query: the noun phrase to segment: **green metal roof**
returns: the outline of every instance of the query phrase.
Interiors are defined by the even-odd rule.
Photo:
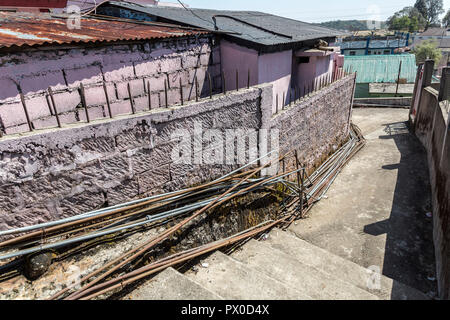
[[[406,78],[408,83],[415,83],[417,66],[416,65],[415,55],[411,54],[395,54],[393,55],[379,55],[357,56],[345,56],[344,63],[344,69],[347,70],[357,71],[357,76],[356,83],[394,83],[397,81],[400,62],[402,60],[402,66],[400,78]]]

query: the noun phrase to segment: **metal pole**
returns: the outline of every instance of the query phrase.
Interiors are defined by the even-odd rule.
[[[165,105],[167,109],[168,107],[168,97],[167,86],[167,82],[168,81],[164,80],[164,87],[165,101]]]
[[[195,90],[196,102],[200,101],[199,100],[198,95],[198,80],[196,75],[194,79],[195,83]]]
[[[135,109],[133,99],[131,92],[131,90],[130,83],[127,83],[127,87],[130,101],[131,108],[132,110],[132,114],[135,114]]]
[[[55,115],[58,127],[60,128],[62,127],[61,124],[58,113],[56,105],[51,87],[49,87],[48,90],[50,97],[55,113]]]
[[[88,115],[88,110],[85,97],[85,90],[83,85],[81,82],[80,86],[80,90],[79,91],[82,105],[85,110],[86,118],[86,119],[88,123],[90,122],[89,113]]]
[[[24,111],[29,128],[30,131],[33,131],[32,124],[30,120],[30,119],[26,105],[25,100],[23,93],[20,93],[20,97]]]
[[[396,89],[395,96],[399,95],[398,94],[399,85],[400,81],[400,78],[402,66],[402,61],[400,61],[398,75]]]
[[[113,118],[113,117],[110,104],[109,100],[109,96],[108,94],[106,85],[104,81],[103,82],[103,87],[104,91],[107,104],[108,111],[111,119]],[[145,81],[144,83],[144,90],[145,88]]]
[[[180,76],[179,82],[180,86],[180,97],[181,105],[184,105],[183,92],[182,81]]]

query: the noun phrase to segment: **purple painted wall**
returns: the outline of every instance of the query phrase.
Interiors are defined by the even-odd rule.
[[[152,109],[166,106],[164,82],[167,81],[167,95],[168,105],[179,104],[181,99],[180,80],[183,88],[184,101],[195,98],[194,77],[198,78],[199,90],[204,95],[209,94],[209,83],[206,77],[206,72],[210,73],[213,81],[214,89],[220,90],[220,50],[218,46],[210,47],[210,35],[198,38],[170,39],[162,41],[136,44],[132,43],[119,45],[105,44],[94,47],[78,47],[50,50],[39,50],[27,52],[21,51],[0,54],[1,61],[0,70],[0,130],[7,134],[19,133],[29,131],[22,105],[19,98],[19,87],[25,95],[25,99],[32,123],[35,129],[56,126],[55,110],[47,91],[49,85],[53,89],[55,102],[62,123],[75,123],[86,119],[78,90],[81,81],[85,87],[86,99],[91,120],[101,118],[109,117],[103,86],[103,79],[106,85],[113,115],[131,113],[131,105],[127,87],[129,83],[136,111],[141,111],[149,108],[148,82],[150,82],[150,97]]]
[[[238,45],[222,39],[220,46],[222,68],[224,73],[226,88],[228,90],[236,90],[236,69],[239,73],[239,88],[247,87],[248,77],[248,72],[250,72],[250,86],[261,83],[258,78],[258,74],[259,70],[258,63],[259,56],[257,51],[244,47]]]

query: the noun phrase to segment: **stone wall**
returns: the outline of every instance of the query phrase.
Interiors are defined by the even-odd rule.
[[[79,87],[83,82],[90,120],[109,117],[106,98],[103,86],[105,82],[113,116],[132,113],[128,89],[129,83],[134,104],[137,111],[166,107],[165,82],[167,82],[167,105],[179,104],[181,99],[180,80],[185,101],[195,99],[194,77],[198,77],[199,93],[204,96],[210,93],[207,72],[211,74],[214,91],[221,89],[220,63],[220,48],[214,44],[212,35],[145,41],[137,41],[124,44],[96,44],[91,46],[55,47],[49,49],[23,50],[12,52],[0,53],[0,134],[11,134],[29,131],[23,107],[19,97],[19,91],[24,94],[27,107],[34,129],[38,129],[57,126],[54,107],[47,91],[52,86],[56,108],[62,123],[73,123],[86,121],[85,111],[82,107]]]
[[[351,105],[354,89],[354,75],[351,75],[326,87],[319,91],[315,92],[305,99],[301,99],[299,103],[286,106],[284,110],[271,118],[265,125],[271,129],[278,129],[280,132],[280,153],[283,154],[291,150],[297,150],[299,161],[311,171],[319,166],[328,156],[339,148],[346,140],[349,134],[349,124],[351,116]],[[295,169],[296,164],[294,154],[291,154],[282,164],[286,170],[290,170]]]
[[[348,76],[313,94],[275,116],[272,116],[272,86],[267,84],[243,90],[230,92],[185,105],[121,116],[114,119],[101,119],[88,124],[79,123],[74,125],[0,138],[0,229],[13,228],[74,215],[94,209],[157,193],[166,192],[201,183],[218,177],[242,165],[236,162],[207,163],[207,151],[216,150],[213,146],[213,139],[203,137],[203,164],[173,162],[173,152],[176,147],[181,155],[187,150],[179,148],[181,136],[177,136],[180,130],[193,137],[194,143],[196,139],[196,126],[201,125],[203,129],[215,129],[224,137],[228,129],[238,129],[248,131],[280,129],[280,147],[282,153],[291,149],[298,149],[301,160],[311,167],[318,163],[347,138],[354,77]],[[248,137],[247,144],[256,139],[257,153],[263,155],[261,134]]]
[[[442,299],[450,299],[450,293],[450,184],[450,130],[448,100],[450,97],[450,68],[447,72],[448,79],[441,78],[441,83],[440,92],[429,86],[431,79],[422,86],[418,86],[419,93],[416,97],[417,103],[417,108],[410,120],[413,129],[416,135],[425,147],[427,151],[428,162],[432,191],[433,223],[433,232],[439,294]],[[433,69],[433,64],[424,67]],[[425,74],[430,70],[425,70]]]

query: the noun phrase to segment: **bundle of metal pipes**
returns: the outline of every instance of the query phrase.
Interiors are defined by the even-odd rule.
[[[195,187],[145,198],[110,207],[89,212],[73,217],[22,228],[0,231],[0,236],[20,235],[0,243],[0,248],[7,252],[0,256],[0,260],[6,260],[52,249],[64,249],[108,236],[117,236],[143,226],[150,228],[156,224],[166,223],[170,221],[179,221],[165,231],[81,278],[79,282],[67,287],[49,299],[90,299],[115,290],[171,266],[177,265],[214,250],[242,242],[264,232],[277,225],[286,228],[295,220],[305,216],[315,202],[321,199],[340,171],[350,158],[364,146],[365,141],[357,127],[352,125],[349,140],[327,160],[310,177],[306,173],[306,169],[300,164],[297,152],[292,151],[255,168],[256,164],[264,158],[271,156],[273,151],[254,161],[211,182]],[[270,190],[283,193],[284,197],[277,220],[271,220],[227,238],[181,252],[150,263],[124,274],[123,268],[143,256],[157,245],[191,223],[197,217],[210,214],[215,209],[231,200],[258,190]],[[262,177],[260,173],[275,160],[280,161],[291,155],[295,155],[296,169],[284,172],[280,172],[275,175]]]

